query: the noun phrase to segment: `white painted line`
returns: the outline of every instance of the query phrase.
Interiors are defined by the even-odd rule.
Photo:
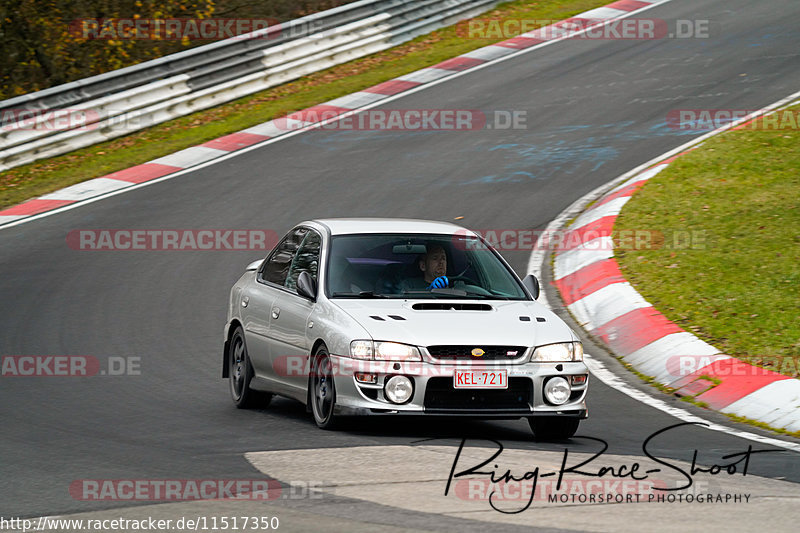
[[[609,190],[607,194],[612,194],[626,187],[632,183],[644,180],[648,180],[650,179],[668,167],[668,164],[661,164],[653,167],[632,177],[613,189]]]
[[[740,399],[721,410],[725,412],[761,421],[775,427],[784,427],[789,431],[800,431],[800,382],[796,379],[786,379],[774,382]]]
[[[579,270],[596,262],[612,258],[614,254],[613,251],[613,241],[611,236],[603,236],[587,241],[572,249],[557,255],[554,262],[554,279],[559,280]]]
[[[617,190],[625,185],[627,181],[660,162],[684,151],[703,142],[707,139],[721,132],[734,127],[749,120],[749,116],[689,141],[638,166],[610,181],[605,184],[601,185],[575,201],[566,209],[548,224],[543,234],[552,234],[565,226],[566,222],[582,213],[586,205],[607,193]],[[548,257],[548,250],[543,247],[535,247],[528,261],[527,272],[532,273],[541,279],[542,275],[541,269]],[[800,96],[800,90],[766,107],[762,111],[773,110],[788,105]],[[539,302],[549,307],[549,303],[545,287],[541,284]],[[672,0],[665,0],[639,10],[630,12],[629,16],[636,14]],[[517,56],[515,54],[477,67],[476,70]],[[545,42],[519,52],[525,52],[552,43]],[[654,166],[653,171],[657,173],[664,169],[655,170]]]
[[[27,215],[3,215],[1,216],[0,217],[0,224],[4,224],[13,222],[14,221],[22,219],[27,217]]]
[[[607,19],[618,18],[628,13],[628,11],[620,10],[615,8],[605,7],[601,7],[573,16],[578,18],[597,19]]]
[[[387,95],[384,94],[361,91],[326,102],[320,105],[327,105],[341,107],[349,109],[355,109],[387,98]]]
[[[246,129],[243,132],[272,138],[280,136],[286,133],[285,129],[278,127],[272,120]]]
[[[88,180],[42,196],[37,199],[44,200],[55,200],[78,201],[94,196],[130,186],[130,182],[108,178],[97,178]]]
[[[789,105],[800,96],[798,91],[754,113],[687,142],[640,165],[591,191],[575,201],[547,225],[543,234],[551,234],[562,229],[567,221],[581,214],[589,203],[624,187],[629,183],[652,177],[664,169],[666,165],[656,165],[660,162],[701,144],[711,137],[748,121],[752,117]],[[616,376],[605,368],[599,361],[587,357],[587,363],[592,371],[601,381],[635,399],[686,421],[705,421],[681,409],[670,407],[664,402],[645,393],[629,387]],[[800,445],[790,443],[707,422],[712,430],[719,431],[759,442],[767,442],[780,447],[800,452]],[[542,279],[542,269],[548,262],[549,257],[548,250],[543,247],[535,247],[528,261],[527,271]],[[544,284],[542,284],[538,302],[546,306],[550,307]],[[557,274],[557,267],[559,256],[555,258],[554,270]],[[800,430],[792,423],[793,430]]]
[[[89,203],[99,201],[114,195],[182,176],[183,174],[195,171],[231,158],[240,156],[250,151],[260,149],[272,143],[282,141],[290,137],[304,132],[306,129],[293,132],[249,146],[233,152],[229,152],[218,159],[158,178],[134,185],[122,191],[116,191],[88,199],[81,202],[35,215],[0,226],[0,230],[18,225],[80,207]],[[451,81],[497,64],[523,55],[564,40],[563,38],[546,41],[530,47],[518,50],[511,54],[473,67],[464,71],[447,71],[449,76],[412,88],[360,109],[349,112],[311,126],[307,129],[319,128],[331,123],[342,119],[358,111],[362,111],[385,103],[409,96],[440,84]],[[629,12],[620,19],[636,15],[672,0],[660,0],[637,10]],[[670,155],[664,155],[664,157],[653,160],[623,175],[618,179],[627,179],[634,172],[647,167]],[[609,184],[594,189],[598,195],[608,188]],[[800,96],[800,91],[785,100],[789,101]],[[542,293],[540,299],[546,306],[547,300],[546,295]],[[678,149],[678,153],[693,143],[691,141]],[[733,122],[734,126],[748,119],[744,117],[741,121]],[[583,199],[579,199],[572,206],[578,206]],[[776,107],[783,104],[784,100],[772,105]],[[618,183],[618,180],[612,180],[611,185]],[[585,31],[573,33],[578,36]]]
[[[148,162],[153,163],[167,165],[186,169],[185,168],[197,165],[214,159],[230,153],[230,152],[202,146],[194,146]]]
[[[308,129],[308,126],[314,123],[294,118],[281,117],[271,121],[278,130],[282,132],[280,135],[284,135],[290,132]],[[299,115],[303,110],[297,112]]]
[[[592,331],[629,312],[639,308],[652,307],[627,281],[608,285],[586,296],[567,306],[569,310],[584,329]]]
[[[624,206],[631,198],[631,195],[614,199],[597,207],[594,207],[587,211],[577,218],[573,224],[569,226],[568,230],[578,229],[607,216],[618,216]]]
[[[710,356],[722,353],[717,348],[699,339],[694,335],[686,331],[668,334],[623,357],[634,364],[644,363],[653,359],[665,361],[668,356],[674,355],[697,356]],[[711,364],[713,360],[703,361],[702,367]]]
[[[429,83],[452,75],[456,73],[467,72],[469,71],[455,71],[436,68],[431,67],[419,70],[396,78],[392,81],[398,80],[416,82],[430,86]],[[409,90],[414,90],[418,88],[413,88]]]
[[[693,371],[723,359],[729,359],[730,356],[722,354],[718,349],[687,332],[678,332],[664,336],[641,348],[629,354],[622,354],[624,359],[632,364],[642,373],[655,377],[658,382],[664,384],[669,384],[686,375],[681,374],[681,364]],[[686,356],[686,360],[681,360],[681,356]]]
[[[782,448],[800,453],[800,444],[781,440],[744,431],[717,424],[706,420],[680,408],[671,406],[662,400],[653,397],[648,394],[631,387],[607,369],[603,363],[586,354],[584,359],[592,375],[611,388],[653,408],[657,409],[685,422],[699,422],[707,425],[707,429],[724,433],[749,440]]]
[[[488,61],[507,55],[514,52],[515,49],[501,46],[490,45],[461,55],[460,57],[466,57]]]
[[[39,214],[25,217],[0,226],[0,230],[43,218],[73,209],[129,191],[172,179],[280,141],[303,132],[305,129],[287,133],[287,135],[272,139],[238,150],[202,164],[120,190],[107,193],[73,204]],[[577,200],[547,226],[548,230],[563,227],[565,221],[570,219],[582,211],[584,206],[593,199],[598,197],[610,188],[658,162],[677,154],[727,129],[732,128],[749,120],[748,116],[706,134],[674,149],[637,167],[606,184],[600,186]],[[368,109],[384,103],[412,95],[420,91],[517,57],[564,40],[560,38],[543,42],[463,71],[449,72],[449,76],[407,90],[365,107],[360,110]],[[698,421],[705,421],[683,410],[669,407],[665,403],[646,394],[629,388],[615,376],[604,368],[600,362],[587,357],[587,363],[594,362],[594,369],[602,368],[604,375],[600,378],[597,372],[592,372],[603,382],[632,397],[684,420],[683,416],[692,418]],[[709,423],[710,429],[800,452],[800,445],[786,442]],[[537,248],[532,254],[528,264],[528,272],[539,272],[547,251]],[[780,107],[800,96],[799,91],[769,106],[763,108],[762,112]],[[636,15],[672,0],[660,0],[649,5],[628,13],[619,19]],[[308,129],[318,128],[356,112],[352,111],[317,124]],[[547,306],[548,302],[544,289],[540,295],[539,302]],[[585,32],[576,32],[570,36],[578,35]],[[621,385],[611,385],[615,381]]]

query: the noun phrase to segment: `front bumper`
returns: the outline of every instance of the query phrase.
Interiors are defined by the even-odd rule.
[[[435,364],[427,362],[398,362],[364,361],[333,355],[332,359],[336,392],[337,415],[378,415],[383,414],[464,416],[486,418],[513,418],[537,416],[558,416],[587,418],[586,396],[588,389],[588,369],[583,362],[500,364]],[[508,389],[461,388],[456,389],[452,383],[456,370],[494,371],[504,369],[508,377]],[[546,400],[543,390],[545,382],[552,376],[565,377],[571,384],[573,376],[585,376],[583,383],[572,385],[569,400],[562,405],[553,405]],[[385,397],[383,389],[386,380],[395,375],[407,376],[413,382],[413,395],[406,404],[394,404]],[[359,383],[355,377],[356,373],[374,374],[378,377],[375,384]]]

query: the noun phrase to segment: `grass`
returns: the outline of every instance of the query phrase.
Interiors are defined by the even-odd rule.
[[[800,131],[795,128],[780,130],[734,130],[708,140],[699,148],[681,157],[645,185],[625,206],[615,225],[615,230],[652,230],[664,234],[663,245],[652,249],[618,250],[616,255],[623,273],[641,294],[668,318],[724,352],[748,362],[796,377],[800,373],[800,252]]]
[[[392,49],[346,63],[262,92],[113,140],[59,156],[36,162],[0,173],[0,209],[76,183],[124,169],[270,120],[374,85],[513,36],[509,34],[491,39],[471,39],[463,37],[464,33],[451,26],[420,37]],[[608,0],[523,0],[502,4],[479,18],[492,18],[538,20],[559,20],[605,4]]]
[[[800,438],[800,431],[790,431],[780,428],[775,428],[759,421],[733,414],[727,413],[723,413],[729,418],[734,421],[747,424],[767,430],[773,431],[780,434],[796,438]]]

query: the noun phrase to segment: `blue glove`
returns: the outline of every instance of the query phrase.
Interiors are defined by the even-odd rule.
[[[449,282],[447,276],[440,276],[433,281],[428,288],[429,290],[437,288],[439,289],[448,287]]]

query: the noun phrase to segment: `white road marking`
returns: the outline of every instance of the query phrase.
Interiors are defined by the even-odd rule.
[[[244,154],[250,151],[260,149],[273,143],[282,141],[309,130],[319,128],[357,113],[409,96],[418,92],[459,78],[500,63],[568,39],[572,39],[586,32],[588,28],[574,32],[570,32],[568,36],[548,40],[530,47],[518,50],[510,54],[467,69],[463,71],[450,71],[447,77],[435,79],[355,110],[345,113],[324,121],[240,149],[217,158],[165,176],[137,184],[118,191],[114,191],[42,213],[30,216],[0,226],[1,230],[73,209],[123,193],[181,176]],[[627,13],[619,18],[600,21],[590,28],[595,30],[614,21],[634,16],[653,8],[672,1],[673,0],[658,0],[649,5]],[[262,134],[257,131],[258,125],[243,131]],[[411,73],[396,79],[409,79],[416,73]]]
[[[635,366],[640,372],[653,377],[662,384],[669,384],[680,378],[680,362],[676,360],[673,369],[669,363],[668,358],[671,354],[678,354],[688,357],[690,362],[696,362],[698,357],[704,357],[702,365],[710,364],[718,360],[731,358],[723,354],[715,347],[703,341],[692,334],[684,331],[666,335],[629,354],[624,355],[624,359]]]
[[[800,431],[800,421],[796,421],[796,414],[800,406],[800,381],[796,379],[785,379],[768,384],[722,409],[723,412],[730,413],[754,419],[763,420],[768,424],[780,427],[784,424],[783,419],[794,421],[785,428],[789,431]]]
[[[592,375],[608,386],[634,399],[686,422],[699,422],[707,425],[706,429],[720,432],[761,443],[778,447],[793,451],[800,452],[800,444],[781,440],[752,433],[717,424],[697,416],[683,409],[672,406],[661,400],[629,386],[613,373],[607,369],[603,363],[585,354],[585,361]]]
[[[624,206],[631,198],[631,196],[624,196],[612,200],[597,207],[594,207],[580,215],[570,227],[570,229],[578,229],[584,226],[597,221],[604,217],[613,216],[618,216]]]
[[[43,200],[52,200],[79,201],[97,194],[113,191],[130,186],[130,182],[109,178],[103,178],[101,177],[88,180],[59,190],[42,196],[36,199]]]
[[[605,184],[600,186],[578,199],[548,224],[543,233],[549,235],[563,228],[567,221],[574,218],[582,213],[586,205],[610,191],[621,188],[627,181],[660,162],[700,144],[713,136],[751,120],[753,116],[758,116],[778,108],[794,104],[800,95],[798,91],[756,112],[685,143],[640,165]],[[609,386],[641,402],[685,421],[701,421],[709,425],[708,429],[755,441],[769,444],[800,453],[800,444],[763,436],[709,422],[682,409],[670,406],[663,401],[629,386],[605,367],[601,362],[587,356],[586,361],[593,375]],[[548,250],[536,246],[529,259],[527,270],[541,279],[542,268],[549,257]],[[547,297],[544,284],[541,284],[539,302],[552,309]],[[647,171],[653,175],[661,171],[665,166],[659,165]]]
[[[216,158],[218,158],[228,153],[226,151],[203,146],[193,146],[154,160],[148,162],[182,168],[190,167],[198,163],[208,162]]]
[[[584,268],[597,262],[612,258],[614,254],[612,237],[608,236],[596,238],[581,244],[572,249],[559,254],[554,258],[554,279],[559,280]]]
[[[582,327],[588,331],[592,331],[625,314],[639,308],[652,307],[627,281],[608,285],[569,305],[568,308]]]

